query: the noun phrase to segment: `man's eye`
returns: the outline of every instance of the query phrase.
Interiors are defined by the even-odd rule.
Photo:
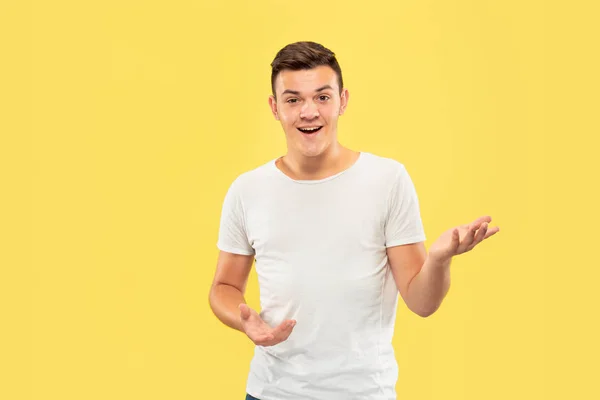
[[[297,101],[297,99],[293,98],[289,99],[286,101],[289,103],[296,103]]]
[[[329,96],[323,95],[319,97],[321,100],[321,101],[325,101],[329,99]]]

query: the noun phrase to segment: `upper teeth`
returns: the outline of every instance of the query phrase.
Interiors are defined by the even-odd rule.
[[[300,128],[304,130],[308,130],[310,131],[319,129],[321,127],[314,127],[310,128]]]

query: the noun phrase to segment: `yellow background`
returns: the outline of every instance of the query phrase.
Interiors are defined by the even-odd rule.
[[[394,340],[399,366],[398,399],[599,399],[598,197],[598,10],[591,2],[509,1],[202,1],[2,1],[0,5],[0,166],[1,172],[0,275],[0,398],[10,400],[243,399],[252,346],[248,339],[218,322],[208,307],[207,297],[217,255],[216,243],[221,203],[229,184],[238,175],[284,153],[284,135],[268,108],[270,63],[280,47],[298,40],[317,40],[337,53],[351,97],[347,113],[340,119],[340,141],[349,147],[397,159],[406,165],[418,191],[429,245],[445,230],[489,213],[502,232],[452,263],[452,287],[439,312],[424,320],[400,305]],[[246,298],[258,308],[257,281],[253,273]]]

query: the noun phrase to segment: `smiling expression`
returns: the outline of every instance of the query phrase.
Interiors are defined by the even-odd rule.
[[[334,70],[328,66],[319,66],[313,69],[303,70],[284,70],[279,73],[275,82],[276,96],[269,96],[269,104],[276,119],[280,121],[285,133],[288,151],[296,156],[313,157],[322,155],[329,149],[331,145],[337,143],[337,125],[338,117],[343,114],[347,105],[348,97],[348,89],[339,90],[337,76]]]

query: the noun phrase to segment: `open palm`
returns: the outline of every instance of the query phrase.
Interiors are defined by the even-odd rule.
[[[266,323],[255,310],[251,309],[248,305],[241,303],[239,307],[241,314],[241,320],[243,329],[246,334],[256,345],[265,346],[273,346],[287,340],[291,333],[296,323],[296,320],[285,320],[278,326],[273,328]]]
[[[470,251],[476,246],[484,240],[490,237],[499,231],[499,227],[488,228],[492,218],[489,216],[484,216],[479,218],[467,225],[462,225],[450,229],[444,232],[429,248],[429,256],[442,261],[448,260],[454,256]]]

